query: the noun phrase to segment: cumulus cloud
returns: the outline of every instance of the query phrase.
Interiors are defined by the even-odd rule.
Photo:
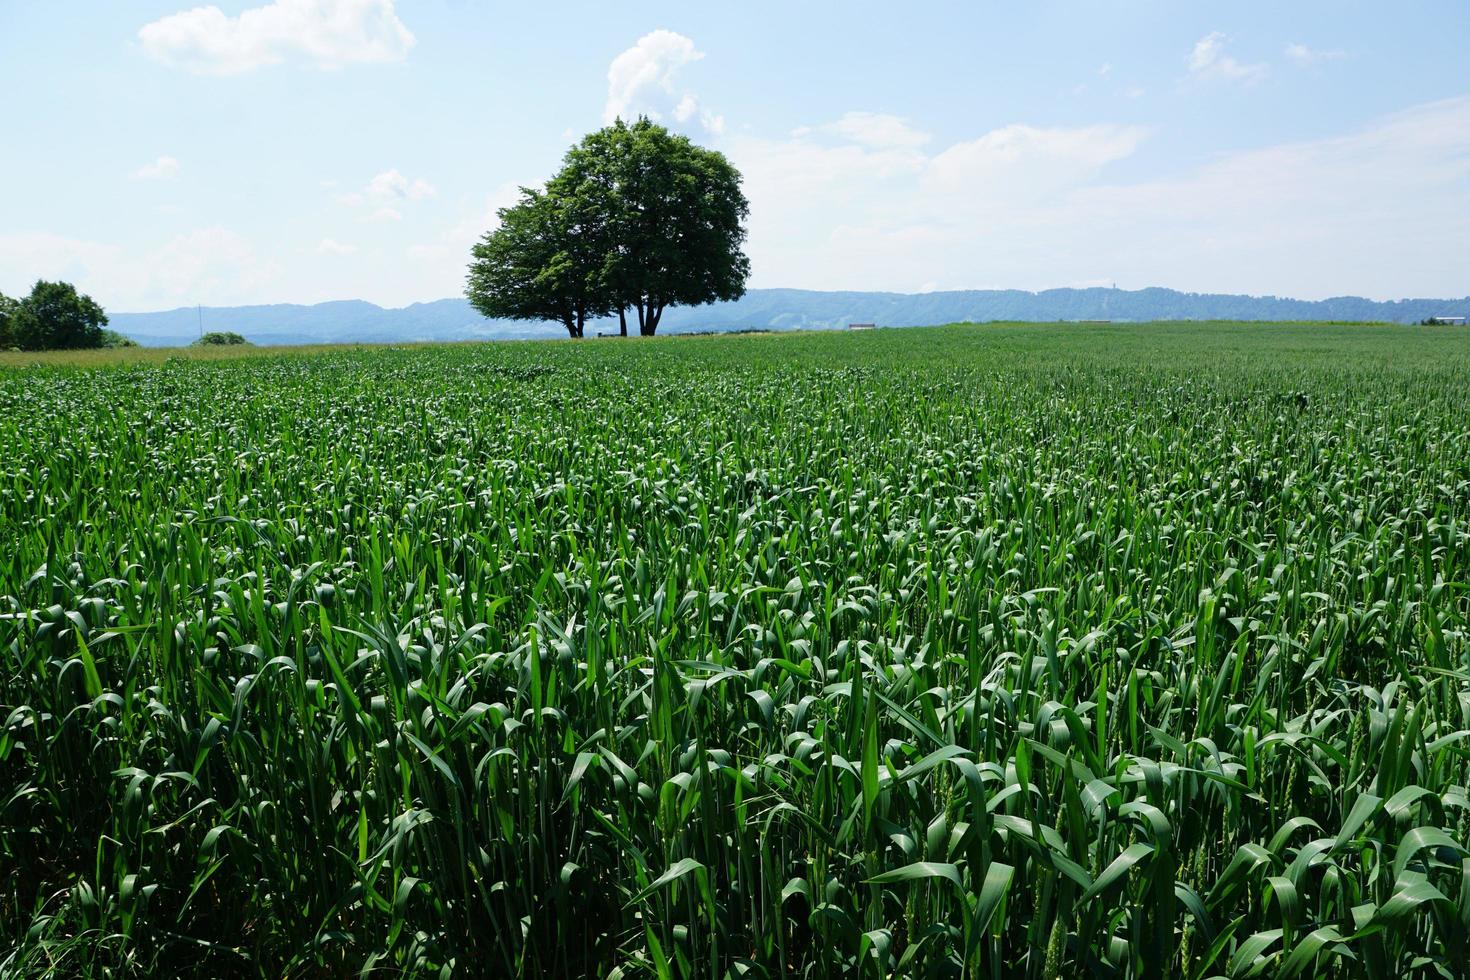
[[[1299,64],[1308,65],[1315,64],[1325,61],[1337,60],[1346,57],[1346,52],[1338,49],[1327,50],[1310,48],[1306,45],[1298,43],[1287,44],[1284,50],[1286,56]]]
[[[613,60],[608,71],[608,93],[603,113],[604,123],[610,123],[618,118],[630,119],[643,114],[656,121],[671,118],[677,123],[687,123],[697,118],[707,131],[717,134],[724,130],[724,118],[704,108],[695,94],[679,84],[681,69],[705,57],[690,38],[661,28],[647,34]]]
[[[356,64],[402,61],[416,40],[394,11],[394,0],[276,0],[265,5],[244,10],[237,16],[230,16],[211,4],[166,16],[143,26],[137,34],[146,53],[162,63],[203,74],[234,75],[295,58],[326,69]]]
[[[1443,215],[1470,213],[1470,96],[1418,107],[1337,137],[1234,153],[1166,178],[1122,180],[1115,166],[1147,148],[1147,133],[1134,127],[1102,124],[1082,127],[1006,126],[942,148],[878,148],[821,137],[821,125],[781,141],[736,136],[724,148],[744,173],[751,206],[749,249],[757,285],[913,290],[933,281],[957,287],[1047,288],[1061,284],[1117,281],[1192,289],[1323,297],[1347,292],[1383,298],[1463,292],[1463,256],[1470,247],[1470,230]]]
[[[1221,79],[1251,83],[1262,80],[1268,73],[1268,67],[1262,63],[1243,63],[1224,52],[1227,36],[1216,30],[1197,41],[1188,59],[1188,65],[1191,75],[1202,78]]]
[[[151,162],[144,165],[133,172],[132,177],[139,179],[170,179],[177,176],[180,170],[180,163],[176,158],[166,155],[161,155]]]

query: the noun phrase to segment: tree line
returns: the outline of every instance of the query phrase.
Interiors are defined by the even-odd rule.
[[[652,336],[667,307],[735,300],[744,294],[750,264],[742,249],[748,208],[737,169],[720,153],[699,146],[643,117],[631,124],[619,121],[586,136],[565,155],[562,168],[540,190],[521,188],[518,202],[497,212],[500,223],[474,246],[465,290],[470,303],[486,317],[560,322],[572,337],[583,337],[587,321],[617,313],[623,337],[633,320],[640,335]]]
[[[108,319],[101,306],[89,296],[80,294],[71,283],[40,280],[36,282],[29,295],[18,299],[0,294],[0,350],[17,350],[28,351],[95,348],[107,346],[135,346],[134,342],[113,331],[105,329]]]

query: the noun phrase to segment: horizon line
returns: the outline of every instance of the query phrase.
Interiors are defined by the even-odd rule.
[[[1384,304],[1416,302],[1470,302],[1470,293],[1463,296],[1401,296],[1389,299],[1346,293],[1312,299],[1280,294],[1206,291],[1182,289],[1166,286],[1145,286],[1132,289],[1101,285],[1062,286],[1033,289],[1014,287],[972,287],[916,291],[847,289],[823,289],[787,286],[765,286],[748,288],[746,295],[756,292],[796,292],[822,294],[851,294],[913,298],[971,293],[1015,293],[1036,296],[1047,293],[1100,291],[1124,294],[1135,294],[1153,291],[1170,292],[1185,296],[1224,297],[1309,303],[1324,303],[1340,300],[1352,300]],[[292,306],[306,308],[335,304],[360,303],[390,312],[451,301],[468,301],[462,296],[446,296],[428,300],[417,300],[401,305],[388,305],[356,297],[321,300],[313,302],[288,301],[231,303],[205,306],[197,302],[163,309],[115,311],[114,315],[155,315],[202,309],[232,309]]]

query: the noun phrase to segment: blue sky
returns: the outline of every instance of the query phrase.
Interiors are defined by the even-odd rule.
[[[912,290],[1109,284],[1316,297],[1350,293],[1382,298],[1470,294],[1470,6],[1454,2],[1190,2],[1155,0],[1017,3],[505,3],[474,0],[252,0],[191,8],[187,0],[0,0],[0,71],[5,140],[0,155],[0,290],[14,296],[38,277],[71,279],[112,310],[360,298],[392,306],[460,294],[468,249],[519,185],[544,180],[572,141],[613,114],[647,113],[728,155],[747,175],[753,286]]]

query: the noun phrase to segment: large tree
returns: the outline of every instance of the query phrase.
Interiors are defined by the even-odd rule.
[[[8,318],[9,343],[25,350],[70,349],[93,348],[102,346],[107,318],[101,306],[88,296],[79,294],[73,285],[63,282],[50,282],[42,280],[37,282],[28,296],[19,302]]]
[[[743,295],[750,264],[742,250],[749,207],[741,189],[741,175],[722,154],[696,145],[643,117],[630,125],[621,120],[584,138],[568,152],[563,169],[548,187],[548,192],[574,199],[604,222],[594,235],[603,250],[601,281],[626,330],[626,311],[635,311],[641,335],[655,334],[666,307],[737,299]]]
[[[498,211],[500,224],[474,247],[465,291],[472,305],[486,317],[561,322],[572,338],[583,337],[586,320],[612,312],[613,305],[603,277],[604,256],[600,237],[603,218],[589,209],[591,201],[558,191],[554,181],[545,193],[522,188],[520,202]]]

